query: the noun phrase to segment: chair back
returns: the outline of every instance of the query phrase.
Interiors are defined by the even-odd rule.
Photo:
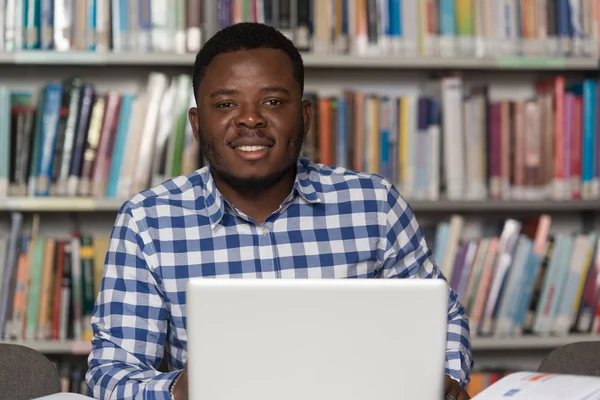
[[[552,351],[542,362],[539,368],[539,372],[594,376],[600,376],[600,341],[583,341],[562,346]]]
[[[30,348],[21,345],[0,343],[0,398],[10,398],[15,400],[36,398],[57,393],[61,391],[60,382],[58,372],[54,364],[42,354]],[[9,396],[3,397],[8,394]]]

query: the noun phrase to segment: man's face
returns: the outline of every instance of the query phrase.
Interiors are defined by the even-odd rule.
[[[213,174],[218,178],[235,187],[258,187],[272,185],[294,167],[305,135],[310,124],[311,109],[310,102],[303,103],[299,84],[294,80],[291,60],[283,51],[271,49],[256,49],[222,54],[215,57],[207,68],[197,93],[198,108],[190,110],[189,117],[196,136],[200,141],[202,151],[210,163]]]

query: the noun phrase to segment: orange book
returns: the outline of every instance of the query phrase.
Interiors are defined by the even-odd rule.
[[[38,321],[37,333],[36,338],[39,340],[45,340],[49,338],[51,333],[51,321],[49,318],[49,311],[53,308],[50,306],[51,302],[54,284],[55,242],[57,242],[53,239],[49,238],[46,241],[46,245],[44,251],[44,257],[40,290]]]
[[[54,295],[52,301],[51,324],[51,333],[50,338],[53,340],[59,340],[60,320],[60,312],[62,297],[62,285],[65,256],[65,242],[61,240],[57,242],[55,258],[55,275],[53,291],[54,291]]]
[[[11,334],[12,338],[19,340],[25,338],[25,328],[28,297],[30,277],[29,262],[33,247],[32,245],[33,241],[29,241],[29,249],[22,249],[19,255],[18,260],[16,283],[14,295]]]
[[[321,163],[328,166],[334,165],[335,161],[333,157],[334,152],[331,128],[332,120],[332,105],[330,99],[326,98],[322,98],[318,100],[319,113],[318,130],[319,160]]]

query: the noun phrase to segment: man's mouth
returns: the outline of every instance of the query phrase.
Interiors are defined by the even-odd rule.
[[[253,145],[246,144],[233,147],[233,148],[238,156],[245,161],[257,161],[262,159],[266,157],[269,151],[272,146],[251,144]]]
[[[244,145],[236,147],[237,150],[240,150],[244,152],[254,152],[262,150],[268,149],[268,146],[258,145]]]

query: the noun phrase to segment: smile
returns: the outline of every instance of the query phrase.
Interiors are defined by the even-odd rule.
[[[235,149],[240,150],[244,152],[253,152],[266,149],[268,148],[267,146],[255,145],[243,145],[245,146],[240,146]]]
[[[234,148],[235,152],[242,160],[247,161],[258,161],[266,157],[269,152],[271,146],[259,145],[241,145]]]

